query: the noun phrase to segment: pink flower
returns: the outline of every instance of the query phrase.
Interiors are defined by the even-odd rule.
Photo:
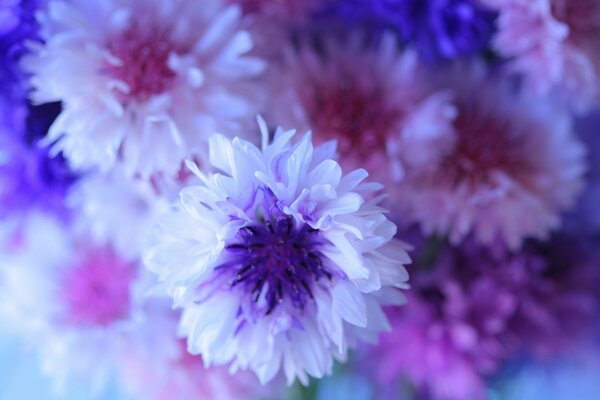
[[[396,186],[390,204],[402,218],[420,225],[424,233],[448,234],[451,241],[456,244],[472,232],[480,242],[489,243],[499,238],[513,249],[519,247],[525,237],[545,238],[549,230],[558,227],[560,212],[572,204],[581,188],[584,168],[584,150],[572,131],[570,117],[547,102],[529,103],[517,97],[502,83],[490,83],[476,67],[453,71],[448,71],[438,82],[438,93],[449,97],[455,113],[450,122],[450,127],[440,136],[441,145],[430,144],[439,152],[433,158],[416,163],[411,160],[423,147],[404,139],[400,161],[406,170],[404,180]],[[424,118],[418,122],[427,126],[436,123]]]
[[[554,92],[565,96],[574,107],[580,111],[598,103],[600,91],[600,54],[597,50],[600,45],[600,4],[595,0],[483,0],[486,4],[499,11],[498,30],[495,40],[495,47],[503,55],[511,59],[511,67],[514,71],[524,75],[529,88],[537,95],[548,95]]]
[[[391,35],[384,35],[377,47],[369,46],[361,36],[356,35],[340,43],[331,38],[324,40],[324,52],[305,43],[298,51],[289,51],[287,59],[272,76],[284,77],[272,83],[271,121],[284,127],[294,126],[303,129],[312,129],[315,141],[324,142],[333,139],[337,141],[341,165],[347,169],[363,167],[373,174],[374,179],[386,183],[399,181],[404,173],[400,160],[405,140],[419,147],[419,152],[413,152],[410,161],[418,163],[424,160],[428,161],[438,153],[446,131],[454,110],[448,103],[448,97],[441,93],[428,96],[432,93],[424,79],[416,55],[410,52],[402,53]],[[434,142],[438,147],[431,147]]]

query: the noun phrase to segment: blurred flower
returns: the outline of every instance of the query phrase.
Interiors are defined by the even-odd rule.
[[[389,312],[393,329],[392,333],[384,334],[378,346],[364,354],[367,365],[377,365],[377,378],[384,393],[400,376],[408,377],[419,389],[439,399],[485,398],[486,378],[497,372],[504,361],[523,354],[539,359],[548,359],[566,354],[593,337],[595,322],[600,311],[597,290],[600,276],[599,261],[586,242],[568,236],[555,236],[550,243],[530,243],[519,253],[508,252],[500,245],[485,248],[468,240],[459,248],[441,247],[432,265],[425,263],[423,257],[431,257],[425,245],[418,254],[421,259],[420,270],[413,273],[414,290],[409,294],[408,306]]]
[[[52,376],[59,392],[73,377],[88,381],[93,392],[103,388],[112,369],[124,334],[134,325],[139,302],[134,295],[134,284],[138,271],[135,261],[124,259],[110,247],[96,245],[85,237],[72,237],[64,226],[52,217],[38,213],[31,213],[20,226],[16,243],[11,249],[4,249],[0,267],[0,312],[7,326],[16,332],[31,346],[40,352],[43,370]]]
[[[274,78],[271,90],[274,94],[270,108],[271,118],[280,126],[296,126],[313,131],[316,142],[323,142],[333,139],[337,140],[341,166],[350,169],[363,167],[372,172],[375,180],[389,184],[397,183],[403,176],[403,167],[400,162],[401,152],[407,141],[419,147],[419,151],[413,151],[414,158],[429,160],[451,143],[444,143],[445,131],[449,129],[454,110],[448,103],[447,95],[432,93],[424,73],[414,53],[400,53],[391,35],[385,35],[377,47],[369,46],[361,36],[353,36],[342,43],[332,40],[325,40],[323,51],[306,44],[297,51],[291,51],[287,61],[280,66],[281,70],[273,73]]]
[[[193,155],[201,158],[206,155],[207,137],[217,131],[238,132],[244,119],[254,115],[254,105],[250,97],[249,79],[259,73],[263,66],[261,61],[245,55],[253,46],[248,33],[240,28],[238,7],[224,7],[219,0],[204,1],[202,7],[189,0],[143,2],[132,0],[90,1],[83,3],[51,0],[47,11],[40,16],[44,45],[37,46],[35,54],[24,58],[24,66],[34,74],[31,81],[35,89],[31,97],[37,102],[63,101],[64,110],[50,129],[47,142],[57,141],[53,149],[62,150],[75,169],[96,165],[106,170],[120,160],[128,174],[139,173],[145,178],[158,171],[175,176],[183,159]]]
[[[530,90],[541,96],[554,95],[558,97],[566,97],[580,112],[599,102],[600,84],[598,78],[600,71],[600,55],[597,50],[600,40],[600,3],[594,0],[482,0],[489,6],[499,11],[498,32],[494,40],[495,46],[500,54],[510,59],[511,67],[514,71],[523,74]]]
[[[337,0],[328,11],[352,26],[364,26],[371,32],[380,33],[389,30],[397,32],[401,41],[412,47],[423,57],[428,60],[451,59],[475,54],[484,50],[494,31],[495,14],[484,7],[476,0]]]
[[[379,331],[389,328],[380,304],[403,302],[403,295],[395,288],[405,288],[408,277],[402,265],[410,262],[403,243],[392,239],[397,229],[383,215],[377,199],[366,201],[363,196],[369,196],[379,185],[360,183],[368,176],[364,170],[356,170],[343,177],[340,166],[332,158],[336,147],[329,145],[313,148],[309,134],[293,146],[290,141],[295,132],[277,131],[271,144],[264,121],[260,121],[262,136],[262,150],[238,138],[231,141],[220,135],[212,137],[210,143],[211,164],[222,173],[205,176],[192,164],[189,165],[203,183],[185,188],[181,193],[181,204],[163,217],[153,245],[145,255],[146,265],[155,272],[178,306],[183,308],[180,330],[188,339],[188,349],[193,354],[200,354],[207,365],[232,363],[232,369],[253,369],[263,383],[271,380],[282,367],[290,384],[297,377],[306,385],[309,376],[320,377],[332,370],[332,356],[343,358],[355,339],[373,339]]]
[[[39,140],[45,133],[50,124],[58,114],[60,107],[55,104],[50,104],[37,107],[29,107],[18,104],[0,109],[0,218],[4,219],[13,215],[21,215],[30,210],[35,209],[53,212],[59,214],[65,214],[64,198],[70,187],[76,179],[76,175],[68,167],[61,154],[55,155],[50,154],[48,147],[40,146]]]
[[[573,205],[583,186],[584,160],[584,149],[572,130],[570,116],[552,103],[541,101],[532,103],[514,94],[507,83],[494,76],[486,76],[478,66],[464,67],[439,74],[439,93],[447,96],[456,111],[449,128],[440,133],[441,148],[435,158],[414,163],[408,157],[401,158],[406,169],[405,178],[394,193],[391,204],[396,204],[400,216],[420,225],[424,233],[448,234],[451,242],[457,244],[470,232],[480,241],[488,244],[499,238],[513,249],[519,248],[524,238],[546,239],[549,230],[557,228],[560,222],[560,213]],[[420,148],[406,140],[401,150],[409,156],[419,152]],[[422,119],[418,123],[428,125],[428,119]]]

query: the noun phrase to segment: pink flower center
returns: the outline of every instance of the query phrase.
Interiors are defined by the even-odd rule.
[[[580,45],[585,41],[593,40],[596,44],[600,39],[600,2],[597,0],[553,0],[551,5],[552,9],[552,13],[556,19],[569,25],[569,39]]]
[[[108,67],[108,73],[113,77],[125,83],[129,88],[129,93],[121,95],[123,103],[128,100],[145,101],[153,96],[166,92],[175,82],[176,74],[168,65],[170,54],[180,54],[188,50],[185,46],[175,43],[169,35],[170,30],[155,24],[134,22],[128,26],[106,45],[112,55],[120,60],[120,65],[116,66],[112,65]]]
[[[522,177],[532,171],[534,166],[527,156],[531,146],[527,138],[529,134],[521,127],[511,121],[509,116],[497,115],[486,113],[473,103],[464,103],[460,109],[459,115],[454,123],[457,141],[453,151],[444,159],[440,169],[444,179],[456,183],[465,181],[475,185],[485,182],[492,171],[501,171],[511,176]]]
[[[327,140],[332,139],[338,139],[338,149],[343,156],[353,151],[356,156],[367,156],[373,152],[385,149],[387,137],[401,116],[401,110],[387,108],[384,101],[386,94],[382,87],[369,81],[372,79],[356,79],[349,74],[343,74],[334,81],[314,84],[302,90],[301,97],[312,127],[318,135]]]
[[[135,277],[136,269],[135,264],[129,263],[118,258],[111,249],[106,248],[88,250],[77,264],[68,269],[63,279],[61,295],[66,314],[65,319],[69,324],[83,326],[107,326],[113,322],[128,316],[131,302],[130,295],[130,287]]]

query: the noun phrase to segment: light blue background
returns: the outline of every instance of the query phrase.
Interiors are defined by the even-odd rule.
[[[17,338],[6,334],[0,327],[0,400],[90,400],[86,387],[81,384],[69,385],[66,392],[60,396],[53,393],[50,379],[43,375],[40,370],[37,358],[34,352],[26,350]],[[113,383],[97,400],[135,400],[130,396],[126,395]]]

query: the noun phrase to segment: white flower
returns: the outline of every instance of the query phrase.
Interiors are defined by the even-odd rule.
[[[250,97],[252,92],[249,80],[262,70],[263,62],[245,55],[253,46],[248,32],[240,29],[240,11],[238,6],[225,7],[220,0],[206,0],[201,3],[191,0],[162,1],[158,0],[96,0],[82,1],[52,0],[39,18],[44,45],[35,45],[34,54],[24,59],[24,67],[32,73],[33,101],[38,102],[63,101],[64,110],[50,128],[47,143],[56,141],[55,152],[62,150],[75,169],[97,166],[107,169],[120,160],[128,173],[138,173],[145,177],[157,172],[175,175],[183,159],[192,156],[202,159],[206,155],[207,137],[216,131],[237,132],[245,118],[254,115],[255,100]]]
[[[238,138],[231,141],[219,134],[210,138],[210,162],[220,173],[205,175],[192,163],[187,164],[201,180],[201,185],[184,188],[180,195],[180,204],[163,217],[153,245],[144,256],[147,267],[157,274],[177,306],[184,308],[179,330],[188,338],[188,350],[194,354],[200,354],[207,365],[231,363],[232,370],[248,368],[256,372],[263,384],[271,379],[282,368],[290,384],[297,377],[306,384],[309,376],[320,377],[331,371],[333,356],[342,359],[356,338],[374,340],[377,333],[390,327],[380,305],[403,303],[403,294],[396,288],[406,288],[408,277],[403,265],[410,261],[404,244],[394,239],[396,228],[384,215],[372,193],[381,185],[361,182],[368,176],[365,170],[356,170],[344,176],[338,163],[333,160],[335,145],[331,142],[313,149],[309,133],[295,145],[290,144],[295,131],[277,131],[273,142],[269,144],[266,126],[261,119],[262,151],[252,144]]]

